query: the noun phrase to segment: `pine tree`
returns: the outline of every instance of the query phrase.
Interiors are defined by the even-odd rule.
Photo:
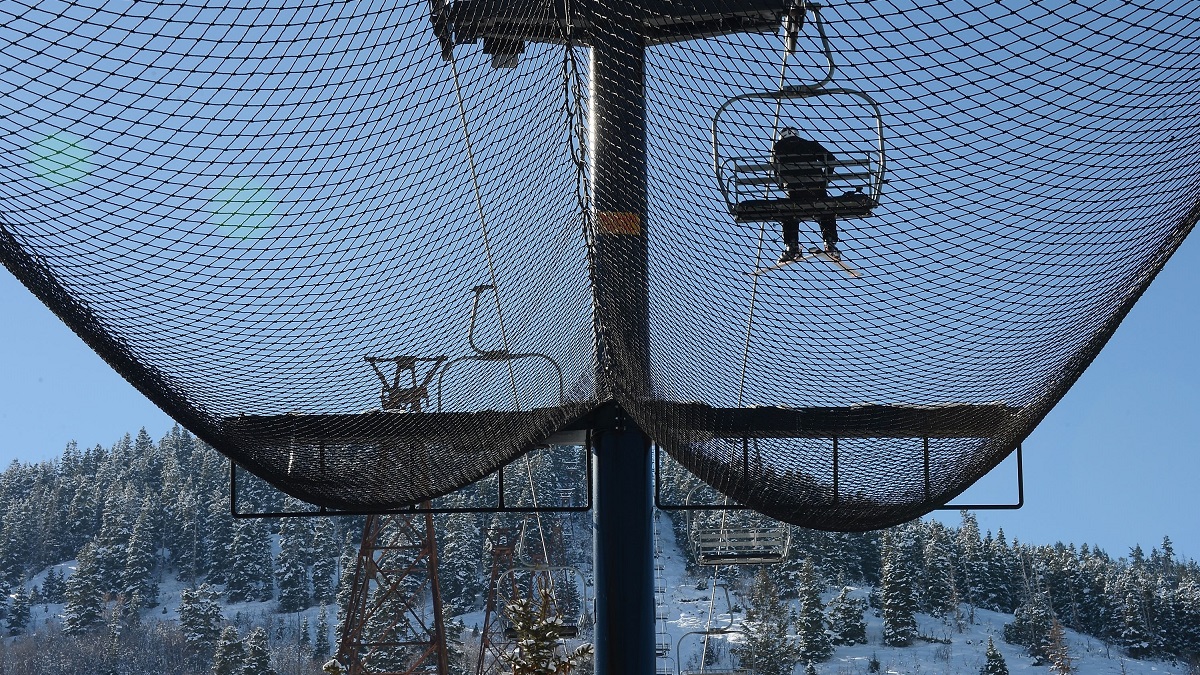
[[[335,529],[331,518],[320,518],[316,523],[313,529],[312,597],[315,604],[326,605],[334,601],[335,596],[334,590],[336,582],[335,576],[338,563],[338,543],[335,537]]]
[[[25,589],[18,587],[12,596],[12,603],[8,610],[7,623],[9,631],[9,635],[16,635],[23,634],[28,626],[30,619],[31,608],[30,607],[30,595],[23,590]]]
[[[1039,665],[1043,664],[1048,655],[1050,630],[1055,619],[1046,593],[1038,587],[1029,590],[1029,598],[1014,612],[1014,621],[1004,626],[1003,633],[1004,640],[1009,643],[1024,646],[1031,657],[1035,658],[1035,663]]]
[[[789,675],[800,659],[800,651],[789,635],[790,617],[778,589],[764,567],[757,575],[753,586],[744,624],[744,641],[733,650],[744,666],[754,671],[759,675]]]
[[[864,618],[866,607],[865,600],[849,598],[850,587],[843,587],[837,596],[830,601],[826,608],[832,645],[843,645],[866,644],[866,626]]]
[[[260,519],[244,519],[236,521],[229,565],[226,571],[226,590],[229,601],[236,602],[262,600],[270,600],[273,594],[272,582],[273,578],[269,542]]]
[[[923,591],[921,595],[921,607],[930,614],[941,617],[953,610],[952,601],[956,594],[953,565],[950,552],[951,543],[949,533],[945,527],[936,521],[930,521],[929,526],[930,530],[924,546],[923,555],[924,578]]]
[[[1074,670],[1073,662],[1069,650],[1063,626],[1059,621],[1053,620],[1049,637],[1048,658],[1051,672],[1057,675],[1070,675]]]
[[[214,653],[212,675],[241,675],[246,664],[246,654],[236,627],[227,625],[221,633]]]
[[[310,605],[312,596],[309,583],[307,565],[312,556],[312,528],[306,519],[288,518],[283,520],[280,527],[280,549],[276,563],[276,575],[279,591],[277,611],[287,613],[301,611]],[[297,508],[298,500],[290,500],[285,506],[291,508]]]
[[[989,635],[986,653],[986,662],[980,671],[980,675],[1010,675],[1005,661],[1002,655],[995,646]]]
[[[1124,597],[1120,607],[1119,625],[1116,642],[1131,658],[1143,658],[1151,655],[1153,640],[1147,621],[1137,577],[1133,572],[1125,572],[1123,582],[1119,586],[1123,591]]]
[[[70,634],[79,634],[101,623],[103,605],[102,592],[99,586],[98,572],[96,568],[95,547],[89,543],[78,553],[76,570],[66,582],[63,632]]]
[[[98,586],[103,593],[118,593],[122,591],[121,577],[126,565],[127,550],[139,507],[142,501],[137,495],[133,485],[127,485],[124,490],[113,491],[105,502],[103,516],[103,523],[95,541],[95,556]]]
[[[46,576],[41,589],[42,596],[45,602],[50,603],[61,603],[65,600],[66,585],[63,575],[59,568],[56,566],[50,569]]]
[[[205,583],[195,590],[185,589],[181,592],[181,599],[179,607],[179,623],[189,647],[196,652],[203,653],[209,652],[218,639],[222,620],[220,606],[216,600],[217,595],[213,589]]]
[[[246,638],[246,656],[241,675],[278,675],[271,667],[267,633],[262,627],[255,627]]]
[[[483,546],[475,515],[470,513],[454,513],[446,518],[443,530],[444,536],[438,537],[441,550],[439,561],[439,575],[443,592],[451,608],[460,611],[469,611],[474,608],[476,596],[482,589],[479,564]]]
[[[506,605],[505,612],[515,633],[515,649],[501,655],[501,660],[512,668],[512,675],[566,675],[574,671],[592,652],[592,644],[584,644],[569,653],[561,653],[558,640],[562,624],[561,618],[553,613],[553,601],[549,592],[542,590],[539,601],[535,602],[528,598],[515,598]]]
[[[157,606],[158,586],[153,577],[157,557],[156,552],[156,543],[158,539],[157,512],[155,503],[147,496],[141,507],[130,538],[121,583],[125,596],[131,598],[137,594],[146,607]],[[143,607],[132,607],[135,611]]]
[[[303,616],[301,623],[297,643],[300,652],[311,652],[312,644],[310,633],[310,627],[307,616]]]
[[[884,624],[884,642],[891,646],[907,646],[916,638],[917,626],[915,618],[916,606],[911,579],[911,571],[908,567],[908,558],[896,535],[892,534],[885,537],[882,553],[883,559],[882,564],[883,570],[880,591],[880,599]]]
[[[814,664],[815,663],[811,661],[807,663],[805,670],[805,675],[818,675],[818,672]]]
[[[229,487],[227,481],[221,481],[208,495],[206,521],[207,528],[200,533],[203,540],[200,546],[200,553],[203,559],[199,567],[206,573],[206,580],[210,583],[228,583],[227,577],[232,568],[231,554],[233,545],[235,524],[229,513]]]
[[[959,596],[972,605],[977,606],[984,594],[983,588],[982,545],[977,519],[973,513],[964,510],[959,513],[962,520],[956,541],[958,553],[957,567]]]
[[[312,655],[314,660],[323,661],[328,657],[331,649],[331,644],[329,638],[329,630],[327,613],[324,604],[319,609]]]
[[[829,635],[825,630],[824,609],[820,597],[822,589],[815,572],[811,558],[808,558],[801,570],[799,593],[800,603],[799,612],[796,618],[797,644],[799,660],[806,663],[827,661],[832,655],[833,649]]]

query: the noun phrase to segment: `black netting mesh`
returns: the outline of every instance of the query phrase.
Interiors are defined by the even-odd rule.
[[[428,0],[402,3],[261,0],[254,3],[12,2],[0,7],[0,250],[5,265],[135,385],[214,446],[291,494],[332,507],[373,508],[413,503],[474,481],[610,399],[619,402],[676,460],[731,497],[790,522],[828,529],[866,529],[911,518],[949,500],[1011,452],[1079,375],[1194,224],[1200,195],[1200,6],[1192,2],[844,2],[820,9],[781,2]],[[771,144],[783,126],[820,142],[838,161],[828,191],[867,206],[838,216],[841,258],[860,278],[817,256],[758,275],[781,251],[780,223],[797,209],[772,173]],[[611,182],[627,168],[596,150],[597,137],[638,105],[616,82],[590,92],[591,44],[616,44],[631,31],[645,35],[646,217],[602,201],[637,189]],[[816,214],[799,216],[802,247],[822,244]],[[648,259],[645,281],[612,280]]]

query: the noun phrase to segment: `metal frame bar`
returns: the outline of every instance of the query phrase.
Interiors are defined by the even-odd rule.
[[[238,508],[237,489],[237,463],[230,460],[230,513],[235,519],[382,515],[476,513],[569,513],[590,511],[593,507],[593,470],[590,458],[592,437],[589,430],[587,440],[581,449],[586,487],[585,503],[577,506],[537,507],[506,506],[504,494],[504,471],[511,462],[496,470],[498,499],[495,506],[448,508],[433,508],[411,507],[382,510],[348,510],[332,509],[322,506],[313,511],[240,512]]]
[[[751,507],[739,504],[713,505],[687,504],[674,504],[664,502],[661,491],[662,479],[662,448],[655,443],[653,450],[654,454],[655,504],[656,508],[666,511],[726,511],[755,510]],[[1016,503],[1010,504],[947,504],[935,507],[934,511],[947,510],[1018,510],[1024,506],[1023,444],[1018,443],[1015,449],[1017,465],[1017,485],[1018,499]],[[832,437],[833,447],[833,501],[828,504],[812,505],[822,507],[830,507],[837,506],[839,502],[839,450],[837,437]],[[923,445],[923,467],[926,504],[931,500],[931,478],[929,437],[922,437]],[[747,437],[743,442],[749,442]]]
[[[1013,504],[965,504],[961,505],[947,504],[936,508],[935,510],[1017,510],[1023,507],[1025,499],[1024,495],[1023,466],[1023,451],[1022,444],[1018,443],[1015,450],[1017,466],[1017,479],[1018,501]]]

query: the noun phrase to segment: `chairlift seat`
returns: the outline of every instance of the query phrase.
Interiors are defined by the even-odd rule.
[[[830,214],[840,219],[868,217],[878,204],[864,193],[850,193],[812,201],[799,201],[788,198],[760,199],[752,199],[740,201],[734,205],[732,211],[737,223],[796,221],[814,221]]]
[[[698,529],[694,534],[697,562],[703,565],[760,564],[772,564],[782,562],[786,556],[788,544],[787,527],[745,528],[728,528]]]

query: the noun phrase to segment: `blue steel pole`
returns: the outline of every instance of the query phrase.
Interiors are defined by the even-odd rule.
[[[649,342],[645,106],[644,77],[645,52],[642,13],[636,2],[607,1],[594,4],[591,59],[592,184],[594,205],[595,305],[601,335],[597,336],[597,387],[601,396],[639,399],[649,396]],[[619,409],[612,427],[594,430],[594,539],[596,607],[595,675],[653,675],[655,671],[655,632],[650,439]]]

